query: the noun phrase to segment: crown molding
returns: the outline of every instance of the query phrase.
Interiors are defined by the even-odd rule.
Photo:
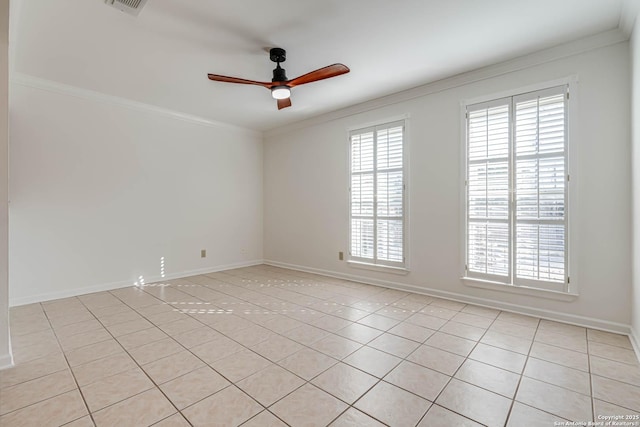
[[[371,100],[304,120],[264,131],[265,139],[320,124],[336,120],[436,93],[539,65],[627,41],[628,37],[618,28],[522,56],[506,61],[460,74],[389,95]]]
[[[23,73],[15,72],[11,74],[10,83],[13,84],[47,91],[89,100],[127,108],[138,111],[162,116],[195,124],[241,133],[251,137],[262,138],[262,133],[258,131],[206,118],[152,105],[102,93],[37,77]]]

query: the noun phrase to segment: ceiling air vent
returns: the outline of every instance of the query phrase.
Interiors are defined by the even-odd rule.
[[[122,11],[131,15],[136,16],[140,13],[141,9],[144,7],[148,0],[105,0],[105,3]]]

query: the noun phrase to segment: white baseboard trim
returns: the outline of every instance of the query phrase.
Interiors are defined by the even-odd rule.
[[[639,330],[635,330],[632,326],[630,331],[629,336],[631,343],[639,362],[640,362],[640,337]]]
[[[473,304],[485,307],[562,322],[589,328],[622,334],[627,334],[633,342],[631,335],[631,327],[628,325],[610,321],[575,315],[508,303],[482,298],[474,297],[461,294],[396,282],[349,274],[269,260],[263,262],[268,265],[338,278],[348,280],[421,294],[449,299],[460,302]],[[636,346],[636,355],[640,354]]]
[[[11,367],[13,366],[13,362],[12,355],[10,354],[3,354],[5,355],[0,355],[0,370],[6,369]]]
[[[10,298],[9,303],[10,307],[42,302],[88,294],[118,289],[131,286],[134,286],[135,279],[130,280],[121,281],[65,290],[19,298]],[[260,259],[210,267],[186,271],[179,272],[167,275],[164,278],[159,276],[146,278],[144,282],[148,284],[162,281],[166,281],[232,269],[259,265],[263,264],[263,260]]]

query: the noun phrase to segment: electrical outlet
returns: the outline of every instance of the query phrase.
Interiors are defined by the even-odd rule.
[[[206,249],[202,249],[201,252],[201,258],[205,258],[206,256]]]
[[[341,250],[338,255],[338,257],[340,261],[344,260],[344,254]]]

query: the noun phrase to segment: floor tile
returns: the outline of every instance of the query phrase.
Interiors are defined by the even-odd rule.
[[[546,344],[564,348],[566,349],[584,353],[587,353],[587,341],[586,337],[582,336],[565,335],[547,331],[540,330],[536,332],[535,341],[541,342]]]
[[[343,363],[338,363],[321,374],[311,381],[312,383],[327,392],[350,404],[354,402],[378,382],[378,378]]]
[[[175,412],[175,408],[171,404],[162,394],[158,389],[152,389],[115,404],[99,411],[94,414],[94,419],[97,427],[108,426],[122,426],[126,425],[135,426],[144,426],[153,424],[167,417]]]
[[[332,423],[331,422],[330,427],[384,427],[384,425],[360,411],[352,407],[351,407],[341,415]]]
[[[136,364],[130,356],[123,352],[90,362],[86,364],[80,365],[72,368],[73,373],[79,386],[84,386],[100,380],[104,378],[130,370],[137,367]]]
[[[323,338],[329,334],[329,332],[319,328],[306,324],[283,333],[286,337],[304,345],[309,345]]]
[[[322,426],[327,425],[345,410],[347,409],[347,405],[329,394],[310,384],[306,384],[275,404],[270,410],[287,423],[293,426]]]
[[[141,365],[149,363],[159,359],[179,352],[184,350],[184,348],[171,338],[168,338],[157,341],[129,350],[130,355]]]
[[[592,341],[589,344],[589,354],[600,357],[624,363],[637,365],[639,361],[638,357],[633,350]]]
[[[598,330],[588,329],[587,332],[587,337],[589,341],[597,342],[614,346],[617,346],[632,350],[633,348],[630,341],[628,336],[624,335],[607,332]]]
[[[251,347],[252,350],[273,362],[277,362],[294,353],[302,349],[302,345],[285,337],[279,335],[275,335],[268,340]]]
[[[117,338],[117,337],[135,332],[154,327],[154,325],[146,319],[141,318],[136,320],[115,324],[107,327],[110,334]]]
[[[403,361],[392,371],[384,377],[385,381],[418,395],[430,401],[434,401],[439,394],[449,381],[451,377],[408,361]]]
[[[95,382],[86,386],[80,387],[91,413],[96,411],[149,389],[153,388],[154,384],[149,380],[142,370],[137,367],[133,369]]]
[[[201,328],[203,325],[202,323],[190,317],[185,319],[172,322],[160,325],[159,328],[167,334],[173,337],[184,333],[192,330]]]
[[[386,331],[401,322],[399,320],[384,316],[378,313],[374,313],[357,321],[358,323],[375,328],[379,330]]]
[[[440,327],[440,332],[444,332],[448,334],[467,339],[474,341],[480,340],[482,336],[486,333],[486,329],[481,328],[457,322],[453,320],[448,322],[441,328]]]
[[[211,366],[229,380],[235,382],[239,381],[271,365],[271,362],[253,351],[247,349],[217,360],[211,363]]]
[[[427,413],[417,427],[453,427],[451,426],[460,427],[481,427],[481,425],[471,420],[442,407],[438,405],[432,405]]]
[[[329,315],[330,316],[325,316],[310,323],[312,325],[330,332],[335,332],[339,330],[344,328],[353,322],[337,317]]]
[[[492,324],[487,331],[491,331],[513,336],[516,337],[526,339],[533,339],[536,332],[535,328],[505,321],[501,321],[499,316]]]
[[[384,332],[369,326],[363,325],[359,323],[354,323],[336,332],[336,334],[357,342],[361,344],[366,344],[382,334]]]
[[[173,337],[176,341],[185,347],[185,348],[190,349],[196,346],[212,341],[217,338],[221,337],[221,334],[207,326],[202,326],[202,327],[192,330],[178,334]]]
[[[158,328],[153,327],[117,337],[117,340],[125,349],[130,350],[137,347],[157,341],[168,338],[167,334]]]
[[[514,396],[520,379],[520,375],[480,362],[468,358],[455,375],[456,378],[512,399]]]
[[[469,356],[469,358],[478,361],[503,369],[511,371],[518,374],[522,373],[526,359],[524,355],[484,344],[479,343]]]
[[[491,427],[494,426],[503,426],[507,418],[508,413],[511,406],[511,400],[473,385],[454,379],[453,378],[440,395],[436,401],[437,404],[457,413]]]
[[[82,417],[64,425],[64,427],[95,427],[95,425],[91,418],[91,416],[87,415],[83,417]]]
[[[581,337],[586,337],[586,328],[578,326],[542,319],[539,324],[538,328],[542,331],[547,331],[551,332],[570,336]]]
[[[394,367],[400,363],[401,359],[375,349],[365,346],[344,359],[344,362],[379,378],[381,378],[394,368]]]
[[[590,356],[590,363],[591,373],[599,376],[608,378],[634,385],[640,385],[640,365],[632,365],[598,357],[596,356]]]
[[[407,322],[403,322],[391,329],[387,332],[395,335],[421,343],[422,343],[428,338],[436,331],[429,329],[416,325]]]
[[[305,383],[305,381],[295,375],[276,365],[272,365],[252,375],[237,383],[238,387],[266,407],[271,405]]]
[[[237,426],[254,416],[263,410],[261,406],[247,395],[234,386],[230,386],[215,394],[189,407],[182,411],[183,415],[192,423],[194,427],[205,426],[211,426],[211,421],[215,419],[217,424],[221,426]]]
[[[460,311],[466,313],[472,314],[484,317],[491,319],[496,319],[500,312],[499,310],[494,309],[486,307],[478,306],[473,305],[469,304]]]
[[[338,359],[343,359],[363,346],[358,343],[336,335],[332,334],[312,344],[311,347],[321,352]]]
[[[538,318],[524,315],[515,313],[507,312],[502,311],[498,316],[497,320],[508,322],[531,328],[537,328],[541,319]]]
[[[587,396],[562,388],[526,377],[523,377],[516,396],[516,400],[520,402],[566,419],[572,421],[593,421],[591,398]]]
[[[203,344],[195,346],[189,349],[194,354],[200,358],[205,362],[212,365],[215,361],[236,353],[245,349],[244,347],[228,338],[221,335]]]
[[[339,361],[317,351],[308,348],[304,348],[277,363],[281,366],[306,380],[310,380]]]
[[[54,354],[15,366],[9,369],[0,370],[0,388],[4,388],[19,384],[24,382],[43,377],[47,375],[67,369],[67,363],[62,353],[54,353]]]
[[[485,330],[493,323],[494,319],[465,312],[460,312],[453,316],[451,320],[458,323],[462,323],[467,325],[472,326]]]
[[[162,390],[178,409],[183,409],[217,392],[231,384],[219,374],[209,367],[203,367],[168,382],[160,386]]]
[[[430,406],[430,402],[393,385],[384,382],[380,382],[372,389],[354,404],[356,408],[390,426],[395,427],[413,426],[417,424]]]
[[[385,333],[372,341],[367,346],[389,353],[398,357],[404,358],[421,345],[415,342],[389,333]]]
[[[477,343],[473,341],[440,332],[437,332],[426,340],[424,344],[444,350],[464,357],[468,356]]]
[[[54,373],[9,387],[0,389],[0,416],[50,398],[73,390],[77,388],[70,371],[67,369]]]
[[[592,374],[593,396],[596,398],[615,405],[627,408],[631,410],[640,412],[640,386],[636,386],[602,377]]]
[[[440,372],[450,376],[454,374],[463,363],[465,359],[460,356],[441,350],[429,346],[423,345],[407,357],[408,360],[426,367]]]
[[[523,404],[519,402],[514,402],[507,425],[507,427],[538,426],[546,426],[563,425],[561,424],[554,424],[557,423],[563,423],[568,421],[560,417],[542,411]]]
[[[124,351],[120,345],[116,340],[112,339],[105,341],[65,353],[68,363],[72,367],[87,363],[112,355],[120,353],[124,353]]]
[[[173,415],[162,420],[157,423],[153,424],[153,427],[190,427],[190,425],[186,419],[181,415],[181,414],[177,413]]]
[[[598,399],[594,399],[594,412],[596,420],[601,420],[600,416],[625,415],[631,415],[640,416],[640,411],[635,411],[612,404]]]
[[[242,425],[242,427],[287,427],[287,425],[271,413],[269,411],[265,410],[254,417]]]
[[[538,342],[534,342],[530,352],[530,356],[550,362],[559,364],[568,367],[588,372],[589,368],[588,356],[586,354],[565,349],[558,347],[552,346]]]
[[[61,425],[70,422],[87,414],[87,409],[77,389],[59,395],[32,405],[9,413],[0,417],[0,425],[7,426],[34,427],[40,427],[50,425]]]
[[[105,329],[98,329],[94,331],[84,332],[66,337],[59,337],[60,347],[66,352],[84,347],[104,341],[113,340],[113,338],[109,332]]]
[[[585,372],[573,369],[560,365],[533,358],[529,358],[524,373],[525,376],[552,384],[580,393],[587,395],[591,395],[591,390],[589,374]]]
[[[532,340],[520,338],[492,331],[487,331],[484,336],[480,340],[481,343],[523,354],[528,355],[533,342]]]
[[[407,319],[406,322],[420,326],[429,329],[436,330],[440,328],[445,324],[446,324],[448,319],[444,319],[428,315],[421,313],[417,313]]]
[[[431,316],[446,320],[450,320],[450,319],[459,312],[438,306],[432,304],[427,306],[419,312]]]
[[[147,375],[158,385],[183,375],[204,366],[204,363],[190,352],[185,350],[166,357],[142,366]]]

